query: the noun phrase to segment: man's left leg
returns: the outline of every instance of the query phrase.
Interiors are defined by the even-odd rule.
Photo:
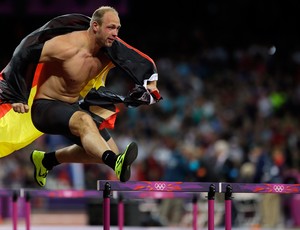
[[[124,152],[120,153],[115,158],[106,160],[91,155],[86,153],[83,148],[75,144],[58,150],[54,152],[45,153],[45,152],[34,150],[31,155],[31,160],[34,166],[34,177],[39,186],[44,187],[46,183],[46,178],[49,171],[54,167],[62,163],[84,163],[88,164],[93,163],[104,163],[111,167],[115,172],[117,177],[120,181],[125,182],[129,180],[131,172],[130,168],[132,163],[136,159],[138,151],[137,145],[133,142],[127,146]],[[110,147],[113,151],[118,153],[119,151],[113,139],[111,137],[107,142]]]

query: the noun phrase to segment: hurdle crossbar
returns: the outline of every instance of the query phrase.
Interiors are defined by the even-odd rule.
[[[221,192],[225,193],[228,185],[232,188],[232,192],[237,193],[275,193],[286,194],[284,193],[293,194],[299,194],[300,192],[300,184],[282,184],[260,183],[262,184],[254,183],[218,183],[222,185],[219,185]]]
[[[31,196],[39,197],[56,198],[100,198],[98,197],[102,195],[102,192],[101,191],[89,190],[77,190],[73,189],[61,190],[52,190],[32,189],[24,189],[24,188],[20,190],[20,196],[23,197],[24,197],[29,194]]]
[[[112,181],[98,180],[97,183],[97,190],[104,191],[107,184],[108,183],[109,183],[110,189],[114,191],[128,191],[132,192],[137,191],[146,191],[151,192],[155,191],[162,192],[208,192],[210,187],[213,183],[215,185],[218,183],[186,182],[180,182],[158,181],[129,181],[125,183],[124,183],[117,181]]]

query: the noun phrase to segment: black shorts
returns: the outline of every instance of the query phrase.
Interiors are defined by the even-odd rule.
[[[58,135],[62,135],[66,137],[76,144],[82,146],[81,142],[79,137],[72,134],[69,127],[69,122],[72,115],[77,111],[81,111],[88,112],[81,109],[78,103],[72,103],[72,104],[56,100],[40,99],[36,99],[33,103],[31,110],[32,121],[35,127],[40,131],[47,134]],[[107,142],[111,137],[107,130],[103,128],[100,132],[101,135]]]

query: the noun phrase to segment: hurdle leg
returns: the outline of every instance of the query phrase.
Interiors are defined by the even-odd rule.
[[[123,230],[124,222],[124,207],[123,196],[120,194],[118,201],[118,222],[119,230]]]
[[[3,201],[1,196],[0,198],[0,225],[3,221],[3,216],[2,209],[2,205]]]
[[[232,226],[232,209],[231,211],[232,205],[232,188],[229,184],[226,188],[225,197],[225,230],[231,230]]]
[[[103,194],[103,230],[109,230],[110,228],[110,203],[111,191],[111,187],[109,183],[108,182],[105,184],[105,188]]]
[[[30,197],[29,193],[26,193],[25,198],[25,218],[26,230],[30,230],[31,222],[30,223],[31,209]]]
[[[17,192],[15,192],[13,193],[12,202],[12,218],[13,226],[13,230],[17,230],[18,214],[18,206],[17,202],[18,200],[18,196]]]
[[[211,184],[209,190],[208,195],[207,199],[208,197],[208,230],[214,230],[214,205],[215,193],[216,189],[214,184]]]
[[[197,226],[198,212],[198,199],[196,195],[194,195],[193,198],[192,202],[193,204],[193,230],[197,230]]]

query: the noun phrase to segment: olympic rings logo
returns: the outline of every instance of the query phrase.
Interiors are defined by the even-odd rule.
[[[283,192],[285,188],[284,189],[284,185],[274,185],[273,188],[275,192],[279,193]]]
[[[164,190],[166,188],[166,184],[164,183],[155,183],[154,185],[155,189],[160,190]]]

